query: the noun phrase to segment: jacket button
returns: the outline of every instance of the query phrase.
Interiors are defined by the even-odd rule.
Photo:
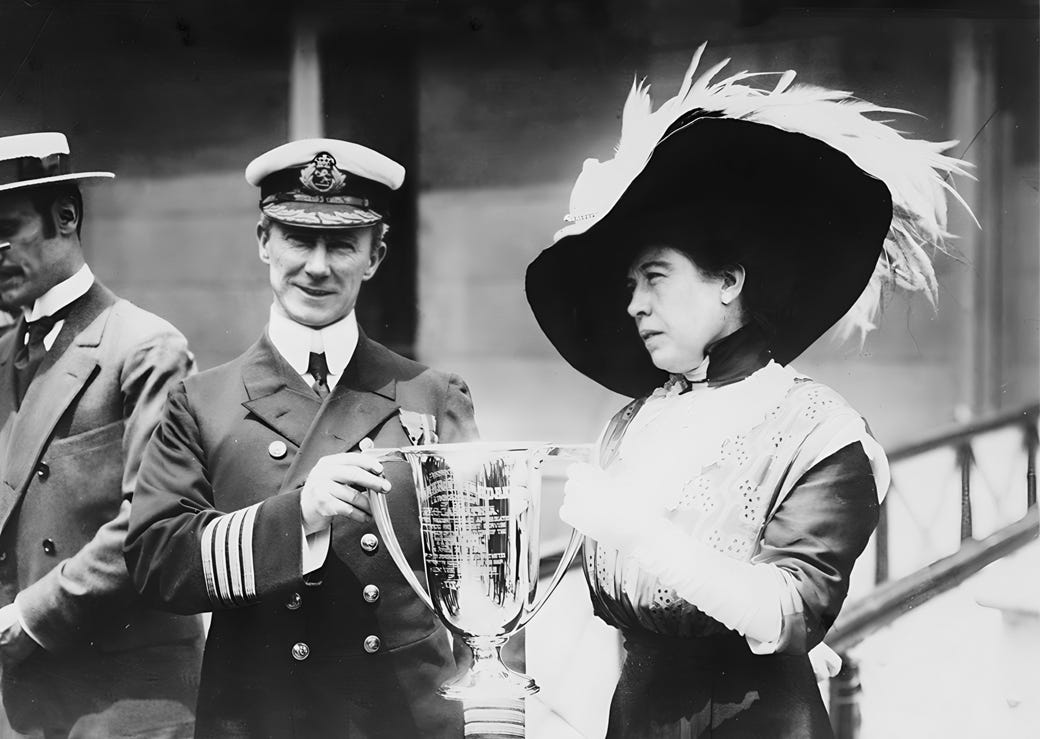
[[[293,611],[297,610],[301,607],[302,603],[302,596],[297,592],[293,592],[290,596],[286,604],[286,608]]]
[[[367,533],[361,537],[360,544],[363,551],[369,554],[375,553],[379,546],[379,539],[375,534]]]
[[[375,635],[370,635],[365,638],[363,645],[364,651],[370,654],[375,653],[381,648],[381,641],[379,637]]]
[[[0,551],[0,563],[6,562],[7,556],[7,552],[5,551]]]
[[[40,480],[44,480],[48,479],[50,472],[49,466],[46,462],[40,461],[36,468],[35,473]]]
[[[271,457],[275,459],[280,459],[286,456],[287,452],[287,447],[285,443],[279,440],[271,442],[268,447],[268,452]]]
[[[374,603],[380,598],[380,590],[375,584],[369,584],[364,587],[363,592],[363,597],[366,602],[370,603]]]
[[[55,554],[56,550],[56,546],[53,540],[49,538],[43,539],[42,546],[43,550],[46,554],[51,555]]]
[[[310,647],[305,643],[299,642],[294,644],[291,650],[291,653],[294,659],[298,661],[304,661],[310,656]]]

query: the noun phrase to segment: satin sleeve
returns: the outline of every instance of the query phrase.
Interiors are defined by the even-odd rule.
[[[782,602],[782,625],[779,639],[762,652],[805,653],[820,643],[835,620],[847,594],[853,565],[866,546],[877,524],[880,507],[873,469],[862,444],[857,442],[846,446],[817,463],[802,476],[765,525],[760,549],[752,561],[773,565],[784,582]]]

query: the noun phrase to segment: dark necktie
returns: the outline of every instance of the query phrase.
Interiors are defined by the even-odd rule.
[[[68,311],[67,307],[53,314],[25,324],[25,328],[16,344],[17,348],[13,361],[15,372],[17,398],[20,405],[39,367],[47,353],[44,343],[44,339],[58,322],[66,318]]]
[[[311,352],[309,356],[308,371],[314,381],[311,387],[319,397],[323,399],[329,395],[330,391],[329,386],[327,382],[329,371],[325,355]]]

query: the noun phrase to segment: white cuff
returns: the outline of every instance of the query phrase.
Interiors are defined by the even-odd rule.
[[[29,628],[24,618],[22,610],[19,606],[18,601],[20,593],[15,598],[14,602],[10,606],[14,611],[20,626],[24,633],[28,636],[38,645],[42,645],[42,643]]]
[[[303,535],[301,539],[302,545],[302,575],[307,575],[323,566],[328,554],[331,536],[331,525],[311,534],[307,534],[301,523],[301,530]]]

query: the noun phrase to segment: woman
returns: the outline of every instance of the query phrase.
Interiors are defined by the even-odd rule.
[[[570,364],[609,389],[637,398],[611,420],[601,438],[601,467],[576,467],[568,480],[561,517],[586,535],[584,563],[596,614],[623,632],[627,654],[610,709],[608,737],[818,737],[832,733],[807,653],[824,639],[847,594],[850,571],[876,524],[888,477],[884,454],[861,418],[835,391],[796,372],[787,364],[836,323],[845,332],[870,329],[883,290],[890,284],[934,295],[935,279],[922,244],[939,244],[944,234],[946,175],[963,172],[964,163],[940,154],[951,145],[910,140],[865,115],[882,109],[821,88],[792,87],[790,72],[771,90],[748,87],[746,73],[712,84],[720,65],[693,81],[701,47],[677,96],[653,113],[645,88],[635,84],[624,109],[621,139],[612,162],[587,161],[572,193],[569,224],[527,270],[527,296],[541,328]]]

